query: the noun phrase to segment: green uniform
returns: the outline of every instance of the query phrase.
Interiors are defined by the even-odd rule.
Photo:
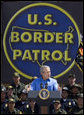
[[[67,114],[67,113],[64,109],[60,109],[56,111],[54,110],[52,114]]]
[[[80,109],[76,111],[78,112],[74,112],[74,114],[83,114],[83,108]]]
[[[13,87],[13,93],[15,96],[16,100],[20,99],[19,98],[19,96],[22,90],[25,89],[25,84],[21,83],[20,80],[20,76],[18,72],[14,72],[13,75],[13,79],[18,79],[19,77],[19,82],[17,86],[16,85],[13,81],[13,84],[10,85]]]
[[[53,101],[53,104],[58,104],[57,106],[60,106],[60,108],[57,110],[55,109],[55,105],[54,108],[53,107],[52,114],[67,114],[67,112],[64,109],[61,108],[61,106],[60,106],[61,104],[60,100],[58,99]],[[60,104],[60,105],[59,104]]]
[[[16,100],[20,99],[19,98],[19,96],[21,92],[25,87],[25,85],[24,84],[20,82],[18,86],[16,87],[17,86],[13,83],[14,84],[11,84],[13,88],[13,93]]]
[[[77,105],[76,107],[72,109],[71,113],[74,114],[83,114],[83,108],[79,108]]]
[[[71,113],[74,114],[83,114],[83,104],[80,108],[78,104],[80,102],[77,102],[77,105],[72,109]],[[79,98],[83,99],[83,93],[77,95],[77,101],[78,99]],[[82,101],[83,101],[83,100],[82,99]]]
[[[22,114],[22,112],[16,109],[14,109],[14,111],[12,113],[8,110],[10,109],[5,109],[7,110],[4,110],[2,114]]]

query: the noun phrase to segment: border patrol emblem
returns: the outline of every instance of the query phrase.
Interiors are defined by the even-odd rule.
[[[80,33],[77,25],[75,21],[68,12],[56,5],[48,3],[35,3],[27,6],[26,6],[15,13],[13,17],[10,20],[6,28],[4,33],[3,44],[5,54],[7,59],[9,63],[15,71],[16,71],[21,75],[29,79],[32,79],[33,76],[37,76],[40,77],[40,73],[38,72],[40,67],[41,66],[45,64],[50,66],[54,78],[57,78],[63,75],[69,71],[73,66],[74,65],[77,52],[80,42]]]

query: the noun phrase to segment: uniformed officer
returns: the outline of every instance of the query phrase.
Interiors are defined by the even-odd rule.
[[[74,84],[71,89],[71,97],[72,99],[76,99],[77,98],[77,94],[81,93],[82,89],[81,85],[77,84]]]
[[[16,102],[16,106],[14,106],[22,111],[24,111],[24,107],[28,104],[27,97],[28,92],[26,91],[28,90],[24,89],[21,91],[19,98],[20,97],[18,101]]]
[[[68,84],[64,86],[67,87],[70,91],[72,87],[72,86],[76,84],[76,78],[75,74],[70,74],[68,77]]]
[[[61,109],[61,105],[60,100],[56,100],[52,103],[54,103],[54,108],[52,112],[52,114],[67,114],[67,112],[63,109]]]
[[[71,113],[74,114],[83,114],[83,93],[79,94],[77,96],[77,105],[72,109]]]
[[[16,102],[16,108],[17,108],[22,111],[23,114],[31,114],[38,113],[39,109],[37,107],[37,103],[36,105],[35,101],[31,100],[31,101],[27,99],[27,95],[28,93],[26,89],[25,89],[21,92],[20,96],[20,100]]]
[[[76,104],[74,100],[73,99],[69,99],[69,91],[67,87],[63,87],[62,92],[62,97],[60,101],[61,103],[61,108],[63,109],[69,114],[74,106],[76,106]]]
[[[61,103],[59,99],[57,99],[52,102],[54,103],[51,103],[50,107],[49,105],[49,114],[67,114],[67,112],[63,109],[61,107]]]
[[[11,84],[13,88],[13,92],[17,100],[19,99],[19,95],[21,91],[25,88],[25,85],[24,84],[20,82],[20,77],[19,73],[15,72],[14,71],[13,78],[13,83]]]
[[[4,110],[2,114],[22,114],[22,112],[15,108],[15,100],[12,98],[10,98],[8,102],[8,107]]]
[[[6,100],[6,90],[5,86],[2,86],[1,89],[1,104],[3,104]]]
[[[13,87],[10,85],[9,85],[6,90],[7,90],[6,98],[7,100],[11,98],[14,98],[15,100],[15,97],[13,93]]]
[[[25,110],[24,113],[25,114],[39,114],[40,113],[39,110],[40,109],[38,104],[37,104],[35,100],[31,99],[29,102],[29,106],[27,105]]]
[[[6,88],[7,87],[3,86],[1,88],[1,114],[4,110],[5,106],[7,102],[6,95]]]

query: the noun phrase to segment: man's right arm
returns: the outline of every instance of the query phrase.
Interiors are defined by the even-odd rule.
[[[35,83],[36,85],[36,80],[35,80],[31,83],[30,87],[30,91],[35,91],[36,90],[36,86]]]

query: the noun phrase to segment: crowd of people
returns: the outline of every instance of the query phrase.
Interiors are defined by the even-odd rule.
[[[44,88],[44,83],[48,83],[47,88],[49,91],[61,91],[61,98],[59,99],[54,99],[48,106],[48,114],[83,114],[83,88],[82,84],[76,84],[76,76],[74,74],[70,74],[68,77],[68,84],[66,84],[62,87],[60,87],[60,86],[55,79],[49,77],[51,76],[50,72],[50,68],[48,66],[44,66],[43,69],[41,67],[41,75],[45,77],[43,78],[37,78],[30,83],[31,84],[26,85],[20,81],[20,77],[19,73],[15,72],[13,75],[13,83],[6,86],[2,84],[1,87],[1,114],[40,114],[41,112],[39,103],[36,100],[32,99],[28,99],[28,94],[30,90],[32,91],[37,90],[41,90],[37,87]],[[41,87],[40,85],[40,80],[43,83]],[[32,88],[35,87],[36,87],[36,89]],[[51,89],[50,87],[51,84]],[[54,82],[52,81],[54,80]]]

